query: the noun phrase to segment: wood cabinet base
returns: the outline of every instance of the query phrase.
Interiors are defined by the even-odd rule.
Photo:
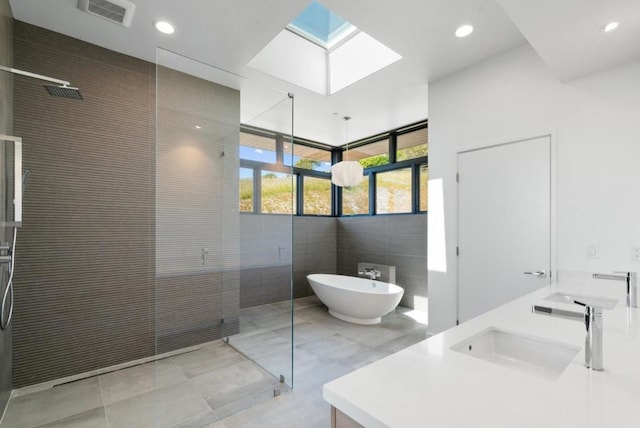
[[[332,406],[331,409],[331,424],[332,428],[364,428],[364,427],[339,410]]]

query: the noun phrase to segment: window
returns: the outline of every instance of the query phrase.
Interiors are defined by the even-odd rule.
[[[261,213],[280,214],[291,214],[295,212],[295,206],[296,202],[295,193],[296,188],[294,175],[289,174],[263,170],[261,176]]]
[[[419,174],[420,174],[419,181],[420,190],[419,191],[419,211],[424,212],[428,211],[428,165],[420,165],[420,169]]]
[[[330,48],[343,40],[352,33],[358,29],[354,26],[322,5],[314,1],[295,18],[287,27],[303,37],[325,48]]]
[[[381,141],[360,146],[349,150],[348,153],[343,152],[343,160],[357,160],[365,168],[367,168],[389,164],[389,140],[386,139]]]
[[[284,164],[288,166],[293,166],[297,168],[316,171],[329,172],[331,168],[331,152],[327,150],[319,149],[298,144],[294,146],[292,156],[285,156]],[[285,150],[288,149],[286,142],[285,146]]]
[[[303,210],[303,214],[308,215],[325,215],[330,216],[332,212],[331,201],[331,183],[330,179],[324,178],[319,178],[308,176],[303,176],[303,199],[304,203]]]
[[[327,216],[336,215],[346,216],[428,212],[428,131],[426,121],[350,143],[349,151],[309,140],[291,137],[281,133],[243,125],[240,135],[239,208],[241,213],[252,213]],[[341,150],[343,160],[356,160],[365,168],[365,177],[361,184],[348,188],[336,188],[331,183],[331,164]],[[335,207],[336,196],[341,198]]]
[[[369,180],[367,175],[365,178],[358,186],[346,187],[342,191],[342,214],[346,216],[351,215],[356,215],[369,214]]]
[[[411,168],[404,168],[375,174],[376,178],[376,214],[405,213],[412,213],[412,173]]]
[[[240,212],[253,212],[254,208],[253,204],[254,202],[254,169],[244,168],[240,167],[239,176],[240,181],[239,185],[240,197],[239,196],[240,204]]]
[[[266,163],[276,163],[276,142],[274,138],[267,137],[250,133],[240,132],[240,138],[239,157],[241,159]]]
[[[427,128],[423,128],[418,130],[399,135],[397,138],[396,161],[400,161],[428,156],[428,143]]]

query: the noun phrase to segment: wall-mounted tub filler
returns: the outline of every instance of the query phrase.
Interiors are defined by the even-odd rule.
[[[0,71],[3,71],[25,76],[48,82],[54,83],[57,85],[43,85],[49,94],[53,96],[78,100],[82,100],[83,98],[78,88],[70,86],[70,82],[38,74],[0,65]]]
[[[584,307],[585,309],[584,313],[579,313],[571,311],[543,306],[533,305],[532,310],[534,313],[553,316],[581,322],[584,320],[586,329],[585,346],[585,364],[587,368],[598,371],[603,369],[603,309],[600,307],[587,305],[578,301],[573,302]]]
[[[357,273],[359,277],[364,277],[368,278],[372,280],[378,280],[386,282],[392,284],[396,284],[396,267],[387,265],[377,264],[366,262],[359,262],[357,265]]]
[[[638,307],[637,279],[637,272],[632,272],[616,271],[613,275],[609,274],[605,274],[595,273],[591,276],[595,279],[602,279],[622,281],[626,282],[626,295],[627,307]]]

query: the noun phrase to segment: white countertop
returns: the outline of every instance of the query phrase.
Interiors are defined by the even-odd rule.
[[[367,428],[384,427],[492,427],[520,428],[525,427],[640,427],[640,309],[625,307],[624,284],[605,281],[603,286],[579,286],[572,284],[556,284],[546,287],[324,385],[323,393],[325,400]],[[554,379],[508,368],[453,351],[451,346],[491,326],[506,330],[573,345],[582,349],[558,378]],[[541,300],[555,290],[617,298],[619,302],[614,309],[604,311],[603,320],[604,326],[603,371],[589,371],[584,364],[585,327],[583,323],[531,313],[533,303],[581,312],[581,307]]]

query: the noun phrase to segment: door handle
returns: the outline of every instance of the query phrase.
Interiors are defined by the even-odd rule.
[[[539,278],[543,278],[546,277],[546,271],[536,271],[532,272],[524,272],[525,275],[531,275]]]

